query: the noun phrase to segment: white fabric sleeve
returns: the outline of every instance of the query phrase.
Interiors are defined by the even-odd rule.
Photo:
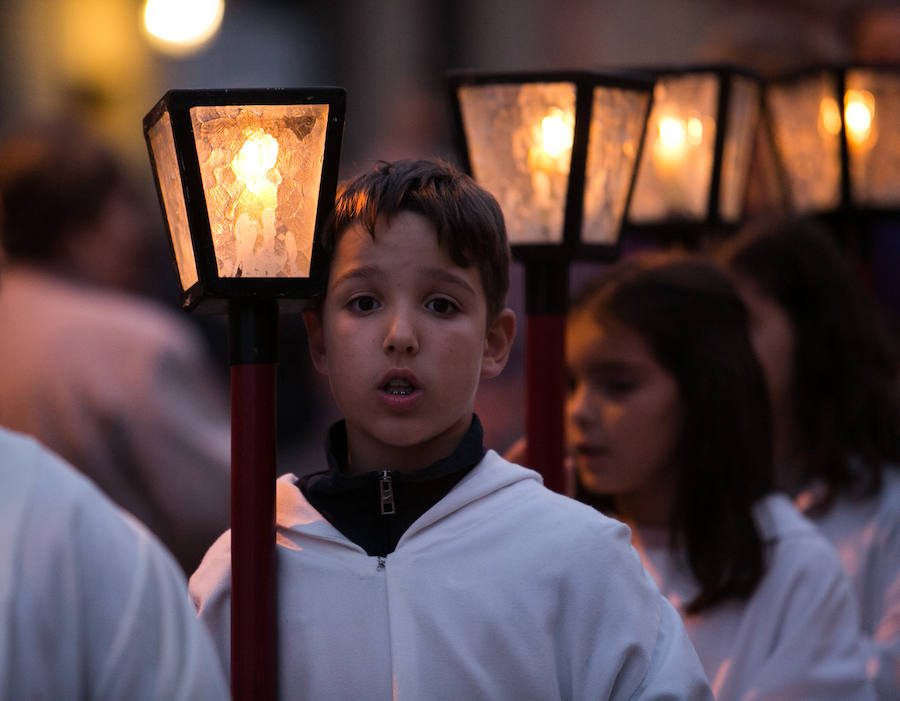
[[[864,675],[863,649],[861,645],[858,606],[836,553],[824,540],[799,539],[781,554],[797,563],[806,562],[806,566],[795,566],[791,579],[780,583],[777,606],[774,599],[770,614],[775,620],[780,620],[782,632],[774,649],[768,652],[766,663],[754,674],[752,695],[745,697],[752,700],[813,699],[820,701],[874,701],[874,692]]]
[[[900,698],[900,518],[895,518],[889,528],[884,528],[874,536],[881,541],[879,557],[875,564],[877,570],[873,575],[875,589],[881,596],[881,600],[877,602],[878,619],[872,636],[868,670],[873,680],[880,699],[887,700]]]
[[[572,690],[562,689],[564,698],[581,699],[611,699],[652,701],[712,701],[713,697],[701,664],[678,614],[659,592],[655,583],[642,566],[638,554],[630,545],[630,532],[626,525],[615,523],[615,533],[586,539],[581,548],[576,548],[577,562],[572,562],[571,571],[579,574],[570,580],[571,590],[563,593],[573,614],[566,622],[568,645],[562,650],[563,658],[569,660]],[[616,656],[612,666],[618,671],[613,678],[610,674],[611,655]]]
[[[172,557],[142,525],[115,507],[92,484],[49,453],[35,450],[32,464],[20,466],[37,472],[22,525],[17,549],[9,563],[14,569],[10,620],[6,630],[9,654],[3,698],[26,698],[154,701],[159,699],[193,701],[228,699],[227,684],[207,633],[196,617],[187,595],[185,579]]]

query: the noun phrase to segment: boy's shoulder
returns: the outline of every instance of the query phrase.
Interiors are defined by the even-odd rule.
[[[479,539],[499,538],[507,542],[526,541],[560,555],[565,552],[604,549],[630,550],[630,531],[624,524],[603,515],[591,507],[545,488],[538,472],[507,461],[493,450],[489,450],[478,464],[445,496],[412,525],[405,539],[437,530],[453,529],[460,533],[477,533]],[[327,535],[332,528],[308,502],[298,487],[298,478],[287,473],[278,480],[276,492],[277,512],[276,520],[282,535],[287,536],[292,532],[314,536]]]

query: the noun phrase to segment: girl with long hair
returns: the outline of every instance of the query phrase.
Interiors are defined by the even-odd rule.
[[[567,406],[567,437],[575,468],[577,498],[626,522],[632,529],[633,543],[661,590],[681,614],[718,699],[866,699],[872,694],[865,672],[858,617],[850,586],[834,550],[783,494],[774,493],[768,406],[763,376],[747,334],[745,308],[726,275],[711,263],[690,256],[660,255],[628,259],[588,287],[571,308],[567,329],[567,362],[570,384]]]
[[[749,310],[751,339],[765,374],[772,413],[777,481],[832,542],[851,577],[860,608],[863,630],[871,644],[869,669],[882,699],[900,699],[900,446],[900,393],[898,383],[898,358],[875,305],[827,232],[809,220],[780,218],[753,223],[719,252]]]

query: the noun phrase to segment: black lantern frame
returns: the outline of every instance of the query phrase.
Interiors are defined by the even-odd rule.
[[[324,105],[328,107],[321,175],[315,221],[315,232],[320,230],[332,207],[337,186],[340,146],[344,121],[346,94],[343,88],[324,87],[299,89],[283,88],[201,90],[171,90],[164,95],[143,120],[143,126],[160,203],[165,217],[172,258],[178,268],[174,237],[159,175],[159,164],[151,142],[150,131],[166,113],[169,117],[183,199],[196,269],[197,281],[180,291],[183,309],[209,313],[228,312],[228,300],[276,300],[290,308],[292,300],[308,298],[320,290],[323,280],[322,254],[318,236],[313,237],[309,276],[303,277],[225,277],[219,275],[190,111],[196,107]]]

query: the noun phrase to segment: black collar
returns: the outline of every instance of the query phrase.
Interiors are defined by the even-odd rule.
[[[370,472],[358,475],[347,475],[348,460],[345,421],[339,421],[330,428],[326,441],[326,455],[329,466],[328,470],[306,476],[300,480],[299,487],[309,502],[334,526],[352,541],[364,548],[369,555],[384,556],[393,551],[399,539],[411,524],[447,494],[484,457],[483,430],[477,415],[473,415],[469,429],[452,454],[414,472]]]

